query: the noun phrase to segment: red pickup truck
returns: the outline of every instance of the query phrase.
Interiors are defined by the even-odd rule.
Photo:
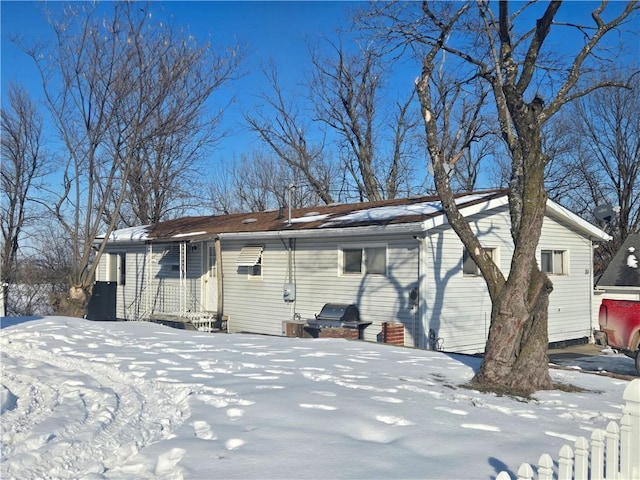
[[[599,311],[599,321],[600,331],[595,333],[598,340],[618,350],[628,356],[635,359],[635,366],[640,376],[640,301],[603,299]]]

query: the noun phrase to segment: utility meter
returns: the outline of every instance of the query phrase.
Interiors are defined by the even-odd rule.
[[[296,295],[295,284],[291,283],[286,283],[283,288],[283,300],[286,302],[294,302],[295,300]]]

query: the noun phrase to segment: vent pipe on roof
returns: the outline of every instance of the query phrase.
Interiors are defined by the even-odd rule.
[[[292,215],[291,211],[292,209],[291,204],[292,206],[292,191],[296,189],[297,187],[295,184],[291,183],[288,187],[288,220],[287,225],[291,225]]]

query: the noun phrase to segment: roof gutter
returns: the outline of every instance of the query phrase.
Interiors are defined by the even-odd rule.
[[[263,231],[239,232],[232,232],[212,234],[212,237],[229,240],[241,240],[261,238],[307,238],[330,237],[349,237],[355,234],[360,235],[401,234],[416,234],[423,231],[423,222],[384,225],[366,226],[343,227],[339,228],[320,228],[305,230],[285,230]]]

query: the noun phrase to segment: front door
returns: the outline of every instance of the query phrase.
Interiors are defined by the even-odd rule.
[[[216,312],[217,308],[217,288],[216,267],[215,244],[214,242],[205,242],[204,247],[204,254],[203,258],[204,266],[203,270],[204,274],[203,283],[203,303],[206,311]]]

